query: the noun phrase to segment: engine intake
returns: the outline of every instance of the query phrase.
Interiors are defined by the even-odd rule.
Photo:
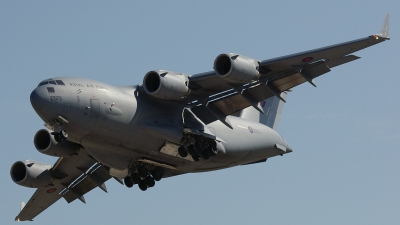
[[[47,155],[59,157],[63,157],[73,155],[73,154],[78,152],[81,146],[75,143],[70,142],[66,140],[62,140],[61,142],[57,142],[54,137],[50,132],[50,131],[45,129],[41,129],[35,134],[34,139],[34,143],[35,147],[39,152]]]
[[[30,160],[23,161],[18,161],[13,164],[11,168],[10,173],[12,179],[16,184],[27,187],[34,188],[38,188],[47,186],[52,183],[53,179],[52,174],[51,176],[50,170],[52,166],[48,164],[38,162]]]
[[[232,53],[226,54],[221,54],[215,59],[214,64],[214,69],[217,74],[223,78],[232,82],[239,83],[247,83],[253,80],[258,79],[260,75],[258,69],[257,71],[258,62],[254,59]]]
[[[160,71],[151,71],[146,74],[143,81],[143,85],[146,93],[152,96],[163,99],[167,99],[178,100],[189,94],[190,90],[188,87],[188,76],[186,75],[168,71],[158,70]]]

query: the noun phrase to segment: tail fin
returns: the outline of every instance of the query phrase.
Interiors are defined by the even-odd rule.
[[[282,109],[283,111],[284,102],[280,99],[278,97],[274,96],[269,98],[265,100],[260,103],[261,108],[264,110],[264,114],[262,114],[257,110],[253,107],[251,106],[247,108],[243,109],[239,115],[239,117],[252,121],[261,123],[275,130],[277,129],[281,117]],[[282,92],[281,97],[285,100],[287,96],[287,92]]]

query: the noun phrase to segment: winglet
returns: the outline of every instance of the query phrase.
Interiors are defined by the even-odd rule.
[[[21,211],[22,211],[26,204],[25,202],[21,202],[20,212]]]
[[[20,210],[21,212],[24,208],[26,204],[25,202],[21,202],[21,206]],[[21,221],[19,217],[18,218],[19,215],[15,217],[15,221],[21,222],[19,221]],[[33,221],[31,218],[29,221]]]
[[[387,14],[381,30],[381,33],[378,35],[384,38],[388,38],[389,30],[389,14]]]

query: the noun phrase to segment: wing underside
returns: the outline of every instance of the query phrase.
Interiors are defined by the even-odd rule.
[[[63,198],[69,203],[77,199],[78,199],[85,203],[84,194],[97,187],[99,187],[106,192],[105,180],[106,181],[111,178],[106,167],[98,163],[88,154],[86,150],[82,148],[77,155],[59,158],[51,170],[51,174],[55,178],[52,184],[46,187],[38,188],[31,198],[21,210],[21,211],[15,219],[19,221],[31,220],[39,214],[61,198]]]
[[[307,82],[316,87],[313,79],[331,71],[331,68],[359,59],[359,57],[351,54],[355,52],[389,39],[386,36],[374,35],[368,37],[313,50],[285,56],[262,61],[258,61],[258,70],[260,74],[259,78],[248,83],[243,84],[231,83],[217,75],[214,71],[194,75],[189,78],[189,86],[192,90],[189,97],[189,105],[193,113],[206,124],[219,120],[228,126],[231,126],[227,116],[235,113],[247,107],[252,106],[261,112],[263,111],[257,107],[258,103],[273,96],[280,98],[280,94],[300,84]]]

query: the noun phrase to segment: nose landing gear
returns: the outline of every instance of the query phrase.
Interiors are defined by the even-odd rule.
[[[68,136],[68,134],[65,130],[61,130],[58,132],[54,132],[50,133],[54,136],[54,139],[58,142],[60,142],[64,140],[67,140]]]

